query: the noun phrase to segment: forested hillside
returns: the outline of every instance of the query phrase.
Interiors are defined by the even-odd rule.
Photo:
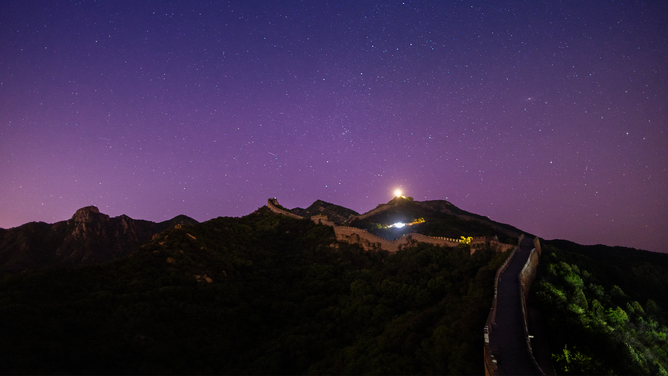
[[[481,332],[491,304],[495,271],[508,255],[479,249],[471,257],[467,248],[440,248],[423,244],[391,255],[383,252],[365,252],[356,245],[337,243],[331,227],[277,215],[264,208],[243,218],[220,218],[163,232],[132,255],[109,263],[70,269],[52,268],[0,278],[0,345],[2,374],[129,374],[410,374],[483,374]]]
[[[628,374],[665,375],[668,367],[668,344],[666,340],[668,317],[665,310],[668,302],[668,255],[620,247],[584,246],[565,241],[552,241],[543,247],[543,256],[540,275],[533,287],[532,296],[546,321],[553,362],[558,374]]]
[[[6,274],[24,272],[50,266],[67,266],[90,265],[109,261],[126,256],[132,252],[139,246],[151,239],[153,235],[179,224],[197,224],[195,220],[183,215],[159,223],[133,219],[125,215],[111,218],[107,215],[99,212],[98,208],[91,206],[78,209],[71,219],[50,224],[42,222],[31,222],[8,230],[0,229],[0,276]]]

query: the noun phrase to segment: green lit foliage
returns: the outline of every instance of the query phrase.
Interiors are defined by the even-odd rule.
[[[630,252],[627,258],[621,257],[613,263],[607,258],[593,260],[581,254],[563,251],[551,245],[545,245],[538,279],[530,299],[538,305],[547,322],[553,362],[558,374],[665,374],[668,363],[668,343],[665,336],[668,331],[665,325],[667,318],[657,301],[666,302],[666,297],[661,287],[649,283],[653,281],[664,286],[668,281],[665,275],[668,270],[668,263],[654,262],[652,266],[646,263],[631,269],[636,271],[623,273],[637,256]],[[639,299],[647,299],[644,306],[640,304]],[[654,279],[646,278],[649,272]]]
[[[594,317],[600,319],[604,319],[604,309],[600,302],[598,300],[594,299],[593,301],[592,299],[592,307],[591,312],[593,313]]]
[[[567,272],[563,277],[564,281],[573,288],[580,288],[583,286],[583,282],[581,278],[576,274],[572,272]]]
[[[571,298],[572,303],[582,308],[582,309],[586,311],[589,307],[587,299],[582,289],[580,288],[576,288],[575,292],[573,295],[572,300]]]
[[[566,304],[568,300],[566,294],[561,290],[550,283],[546,281],[539,281],[538,284],[540,288],[535,293],[541,300],[550,302],[551,305],[558,305],[558,306]]]
[[[616,307],[615,309],[611,308],[608,308],[605,313],[606,318],[608,323],[615,328],[619,328],[624,326],[629,320],[628,316],[624,310],[620,307]]]
[[[602,369],[601,361],[596,361],[591,357],[579,352],[575,346],[570,351],[567,345],[565,345],[561,353],[553,354],[552,359],[558,369],[564,373],[562,374],[573,375],[596,374]]]
[[[611,288],[610,294],[613,298],[620,299],[626,299],[627,297],[626,295],[619,286],[615,285]]]

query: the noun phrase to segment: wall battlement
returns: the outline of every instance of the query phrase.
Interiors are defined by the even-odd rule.
[[[394,253],[404,248],[416,245],[419,242],[446,247],[454,247],[462,243],[461,239],[448,238],[444,237],[433,237],[415,233],[409,233],[398,239],[392,240],[384,239],[365,230],[353,227],[345,226],[340,226],[328,220],[325,215],[315,215],[310,219],[318,224],[327,225],[333,227],[338,241],[354,244],[359,244],[366,250],[385,250],[389,252]],[[503,252],[514,247],[513,245],[503,244],[489,237],[476,237],[471,239],[471,254],[475,253],[475,249],[484,245],[488,244],[494,248],[497,252]],[[266,206],[274,213],[285,215],[297,219],[303,219],[305,218],[282,209],[278,207],[278,202],[276,198],[269,198]]]

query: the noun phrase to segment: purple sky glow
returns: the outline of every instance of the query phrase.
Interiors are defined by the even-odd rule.
[[[0,228],[11,228],[30,221],[54,222],[67,219],[80,207],[96,204],[103,213],[162,222],[181,213],[202,221],[216,217],[248,215],[275,195],[285,207],[306,207],[319,198],[363,213],[391,199],[396,187],[418,200],[447,199],[458,207],[551,239],[563,238],[584,244],[620,245],[668,253],[665,238],[668,220],[668,1],[346,1],[62,1],[8,0],[0,13]]]

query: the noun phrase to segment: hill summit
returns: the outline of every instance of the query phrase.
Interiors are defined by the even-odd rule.
[[[0,229],[0,274],[21,272],[49,266],[73,266],[95,264],[121,258],[131,253],[140,245],[150,240],[156,234],[178,224],[197,224],[197,220],[184,216],[178,216],[170,220],[158,223],[142,220],[136,220],[124,215],[112,218],[102,213],[94,206],[87,206],[77,210],[69,220],[49,224],[42,222],[31,222],[8,230]]]
[[[462,236],[469,237],[476,237],[489,236],[496,237],[504,243],[517,244],[518,237],[523,233],[531,235],[510,225],[493,221],[487,217],[464,211],[448,201],[442,200],[416,201],[408,197],[395,197],[385,204],[381,204],[369,212],[359,215],[350,216],[343,224],[366,230],[383,238],[390,239],[395,239],[409,233],[417,233],[429,236],[457,238]],[[397,227],[393,224],[410,224],[410,226]]]

